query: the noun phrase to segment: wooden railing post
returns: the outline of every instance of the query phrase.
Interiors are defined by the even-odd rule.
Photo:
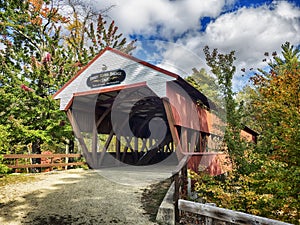
[[[18,166],[18,157],[15,162],[15,165]],[[17,168],[16,167],[14,172],[19,172]]]
[[[174,171],[173,172],[174,190],[174,194],[173,198],[175,211],[175,221],[178,222],[179,222],[180,218],[179,211],[178,203],[181,193],[179,192],[184,190],[184,184],[186,183],[185,179],[186,179],[187,172],[187,168],[188,156],[184,156],[186,157],[183,157],[177,166],[176,170]]]
[[[53,162],[54,157],[51,157],[50,160],[50,164],[54,163]],[[50,168],[50,171],[54,170],[53,169],[52,165]]]
[[[174,180],[174,189],[175,189],[173,198],[175,209],[175,221],[178,222],[179,222],[179,210],[178,206],[179,194],[180,196],[179,192],[180,186],[179,177],[179,173],[176,173],[173,178]]]

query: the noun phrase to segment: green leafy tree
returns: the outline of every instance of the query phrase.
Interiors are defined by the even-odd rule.
[[[216,78],[215,78],[208,73],[206,72],[204,68],[202,68],[199,70],[198,70],[195,68],[193,68],[193,72],[192,75],[187,77],[186,80],[198,90],[201,92],[213,102],[217,104],[217,103],[221,102],[221,98],[219,90],[218,85],[216,82]]]
[[[63,16],[59,5],[53,0],[34,0],[16,1],[10,0],[4,1],[0,0],[0,40],[2,47],[0,51],[0,85],[1,103],[0,110],[1,116],[0,123],[7,127],[11,152],[23,152],[31,142],[38,150],[43,142],[52,148],[72,137],[71,127],[65,122],[66,118],[63,112],[59,111],[58,102],[52,99],[53,94],[94,56],[106,46],[110,46],[123,49],[129,49],[133,47],[132,43],[127,44],[113,22],[109,26],[105,26],[106,22],[99,14],[97,24],[90,22],[83,25],[79,18]],[[75,36],[74,29],[69,28],[76,20],[82,24]],[[85,37],[79,44],[71,43],[77,39],[77,34]],[[98,40],[95,44],[94,37]]]
[[[207,65],[211,68],[211,72],[216,76],[218,85],[221,95],[225,101],[226,119],[223,121],[226,121],[226,127],[224,139],[230,156],[234,166],[237,171],[242,174],[247,172],[248,168],[247,160],[245,160],[244,153],[245,147],[243,142],[240,137],[240,131],[242,127],[241,122],[242,114],[240,105],[236,102],[234,98],[235,94],[232,87],[232,81],[236,68],[234,65],[235,58],[234,51],[229,52],[231,53],[225,54],[219,53],[217,49],[210,51],[208,45],[203,49],[206,59]]]

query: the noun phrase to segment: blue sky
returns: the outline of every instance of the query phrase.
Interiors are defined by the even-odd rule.
[[[120,32],[130,39],[137,39],[137,49],[133,54],[138,57],[184,76],[190,75],[192,67],[200,68],[205,66],[205,62],[202,49],[207,45],[212,49],[217,48],[224,53],[234,50],[237,58],[236,62],[237,72],[234,78],[234,86],[236,90],[240,89],[245,85],[247,77],[242,77],[241,68],[260,68],[266,65],[262,61],[265,52],[280,52],[280,47],[285,41],[289,41],[295,46],[300,46],[300,1],[286,1],[256,0],[252,1],[240,0],[125,0],[98,0],[90,2],[93,6],[102,9],[110,5],[115,5],[108,13],[111,19],[115,20]]]

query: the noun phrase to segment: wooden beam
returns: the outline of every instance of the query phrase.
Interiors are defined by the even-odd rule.
[[[2,158],[7,159],[12,159],[29,158],[59,158],[70,157],[68,158],[76,157],[80,157],[83,155],[79,154],[6,154],[2,156],[4,157]]]
[[[120,161],[124,162],[125,160],[126,154],[128,150],[128,146],[125,146],[123,152],[122,156],[122,160]]]
[[[175,122],[171,107],[171,106],[167,98],[164,98],[162,99],[163,103],[165,109],[168,122],[172,137],[173,141],[175,145],[176,153],[178,160],[180,160],[183,158],[182,151],[183,153],[182,148],[180,144],[180,139],[177,130],[175,126]]]
[[[98,165],[98,158],[97,153],[98,147],[97,149],[98,143],[98,131],[96,126],[94,123],[93,127],[92,136],[92,151],[93,163],[94,165]]]
[[[130,139],[126,139],[128,138],[124,136],[124,138],[127,144],[124,148],[124,151],[122,157],[122,162],[126,161],[125,160],[126,154],[129,148],[130,149],[131,149],[132,152],[132,148],[130,142],[132,140],[132,136]]]
[[[137,163],[138,161],[138,137],[134,137],[134,162]]]
[[[252,224],[269,225],[269,224],[276,225],[292,225],[292,224],[279,221],[258,216],[253,215],[227,209],[213,206],[206,204],[198,203],[180,199],[178,202],[178,206],[180,210],[194,213],[203,216],[231,223],[239,224],[244,225]]]
[[[12,165],[8,165],[6,166],[13,169],[28,168],[35,168],[52,167],[57,167],[74,166],[84,165],[87,163],[83,162],[74,162],[70,163],[50,163],[46,164],[48,163],[42,164],[26,164]]]
[[[101,166],[106,152],[107,152],[107,150],[110,144],[114,134],[113,130],[112,129],[107,140],[106,141],[106,142],[101,152],[99,163],[99,166]]]
[[[130,149],[131,150],[134,162],[136,162],[136,159],[135,156],[136,158],[134,150],[131,145],[131,143],[130,143],[133,137],[130,137],[130,139],[126,137],[124,137],[126,141],[128,146],[127,150]]]
[[[109,106],[97,121],[96,124],[97,129],[98,127],[104,119],[109,113],[111,111],[112,105],[110,105],[110,108]]]
[[[190,151],[188,152],[195,152],[196,142],[197,140],[197,136],[199,132],[200,131],[192,130],[191,140]]]
[[[141,153],[142,152],[144,151],[145,148],[147,152],[148,149],[147,148],[147,138],[143,138],[142,141]]]
[[[108,92],[119,91],[124,89],[135,88],[146,86],[146,80],[145,82],[141,82],[132,84],[118,86],[110,87],[103,88],[95,90],[91,90],[87,91],[79,92],[72,94],[75,96],[82,96],[94,94],[98,94]]]
[[[148,164],[155,155],[157,153],[158,149],[159,148],[156,148],[152,149],[144,153],[142,157],[138,160],[137,165],[144,165]]]
[[[116,139],[116,144],[115,142],[116,146],[116,159],[119,160],[120,160],[120,152],[121,142],[118,138],[117,136]]]
[[[183,127],[181,127],[181,137],[180,139],[183,153],[184,152],[189,152],[188,137],[188,132],[187,128]]]
[[[88,149],[86,145],[83,137],[81,133],[78,125],[76,120],[73,115],[71,110],[69,108],[66,113],[72,127],[75,135],[79,142],[83,150],[83,155],[86,159],[87,163],[92,163],[92,162]],[[90,165],[91,167],[94,165]]]

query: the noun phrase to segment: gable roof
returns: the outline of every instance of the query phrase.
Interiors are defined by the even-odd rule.
[[[88,87],[87,80],[92,76],[96,76],[101,73],[104,67],[109,70],[107,72],[119,70],[125,70],[127,75],[125,80],[116,84],[110,84],[111,91],[115,88],[119,89],[127,88],[134,84],[141,83],[145,83],[159,96],[163,96],[165,91],[165,85],[167,81],[175,80],[179,78],[179,75],[166,70],[124,53],[118,50],[108,47],[103,50],[83,68],[60,89],[53,96],[54,99],[61,99],[60,109],[65,110],[69,106],[74,94],[83,92],[87,94],[91,91],[96,94],[97,90],[99,94],[101,92],[109,85],[104,85],[100,87]]]
[[[109,47],[106,47],[97,55],[85,66],[80,70],[78,71],[76,75],[69,80],[66,84],[53,95],[53,98],[56,99],[59,94],[71,83],[78,77],[89,67],[99,58],[107,51],[110,51],[116,54],[126,58],[142,65],[150,68],[164,74],[174,78],[176,79],[180,76],[179,75],[164,69],[156,66],[145,61],[139,59],[130,55],[113,48]]]
[[[166,83],[169,81],[174,81],[184,89],[190,96],[194,102],[200,101],[209,108],[215,108],[215,104],[212,102],[204,95],[183,79],[179,75],[154,65],[127,54],[110,47],[106,47],[73,77],[59,90],[53,96],[54,99],[60,99],[60,110],[66,110],[71,104],[74,96],[81,95],[85,95],[105,92],[124,89],[139,86],[148,86],[160,97],[165,97],[166,87]],[[127,76],[124,82],[107,86],[104,86],[93,88],[87,86],[87,79],[94,74],[101,73],[101,68],[104,64],[108,69],[108,71],[119,69],[123,69],[126,70]]]

